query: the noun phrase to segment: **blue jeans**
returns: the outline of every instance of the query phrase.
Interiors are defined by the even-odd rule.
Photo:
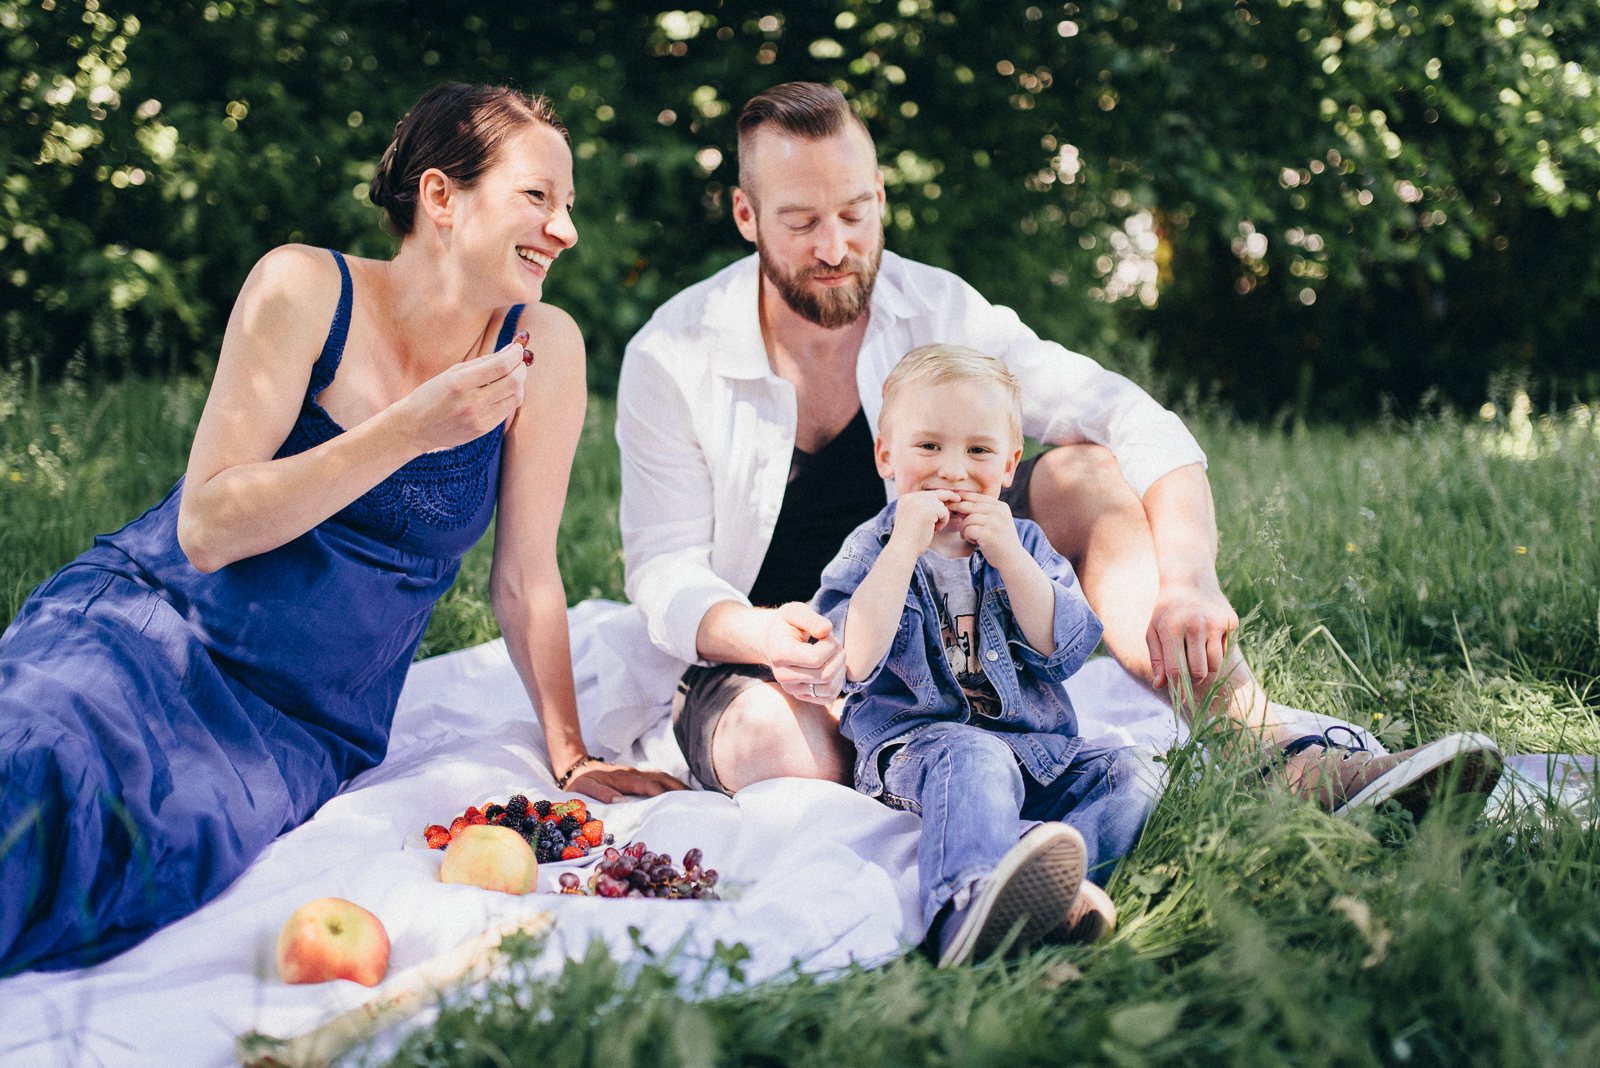
[[[939,723],[922,729],[907,742],[887,751],[881,800],[893,807],[919,813],[923,820],[918,853],[921,902],[926,923],[962,887],[989,874],[1034,822],[1057,820],[1078,829],[1087,845],[1088,878],[1103,887],[1119,859],[1134,846],[1161,790],[1148,747],[1081,748],[1067,768],[1048,785],[1041,785],[1019,767],[1013,750],[992,732],[970,724]]]

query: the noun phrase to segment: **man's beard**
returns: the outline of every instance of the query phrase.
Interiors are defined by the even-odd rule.
[[[819,263],[794,274],[787,274],[769,256],[758,230],[756,243],[762,272],[777,290],[791,310],[809,322],[827,329],[836,329],[855,323],[867,310],[880,264],[883,245],[881,234],[872,251],[862,257],[847,257],[838,265],[832,267]],[[853,273],[853,281],[842,286],[812,287],[807,282],[816,277],[842,274]]]

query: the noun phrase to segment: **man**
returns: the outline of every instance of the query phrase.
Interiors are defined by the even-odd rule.
[[[1025,433],[1057,447],[1021,467],[1005,498],[1016,516],[1033,518],[1074,568],[1105,629],[1104,643],[1123,668],[1154,688],[1200,693],[1222,679],[1216,711],[1277,747],[1289,782],[1331,809],[1392,796],[1418,808],[1435,780],[1449,772],[1477,790],[1492,786],[1498,754],[1486,737],[1461,735],[1393,757],[1341,749],[1285,727],[1229,638],[1239,623],[1215,576],[1217,535],[1204,455],[1181,422],[1128,380],[1033,334],[1010,310],[992,305],[953,275],[883,251],[885,192],[870,134],[835,88],[811,83],[787,83],[751,99],[738,119],[740,184],[732,196],[735,223],[758,252],[665,303],[629,345],[619,386],[617,436],[622,452],[622,526],[628,591],[657,647],[689,663],[674,704],[674,728],[691,771],[702,786],[727,792],[783,774],[848,782],[851,758],[830,706],[842,686],[843,654],[828,622],[806,606],[824,566],[851,530],[882,508],[887,494],[873,467],[872,449],[883,379],[903,353],[932,341],[967,345],[1001,358],[1023,384]]]

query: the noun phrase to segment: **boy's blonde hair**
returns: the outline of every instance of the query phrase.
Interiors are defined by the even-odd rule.
[[[880,429],[886,424],[896,397],[904,387],[915,384],[940,385],[959,382],[984,381],[1001,386],[1006,400],[1006,413],[1013,447],[1020,447],[1023,439],[1019,382],[1000,360],[974,349],[954,344],[936,343],[917,347],[906,354],[891,371],[883,385],[883,404],[879,419]]]

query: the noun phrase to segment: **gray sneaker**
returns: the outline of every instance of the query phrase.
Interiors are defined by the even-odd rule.
[[[1046,822],[1032,829],[1006,854],[966,908],[950,914],[939,933],[939,968],[958,966],[991,955],[1021,919],[1024,923],[1011,947],[1016,950],[1036,944],[1059,927],[1076,902],[1085,877],[1087,852],[1083,839],[1077,830],[1059,822]]]
[[[1448,786],[1459,793],[1489,794],[1499,779],[1502,763],[1501,753],[1491,739],[1479,733],[1454,734],[1403,752],[1380,756],[1367,751],[1351,731],[1353,745],[1336,743],[1327,734],[1306,736],[1293,741],[1282,750],[1285,760],[1312,748],[1322,748],[1287,783],[1292,792],[1318,803],[1333,815],[1342,816],[1357,806],[1394,800],[1420,820],[1440,789]]]

